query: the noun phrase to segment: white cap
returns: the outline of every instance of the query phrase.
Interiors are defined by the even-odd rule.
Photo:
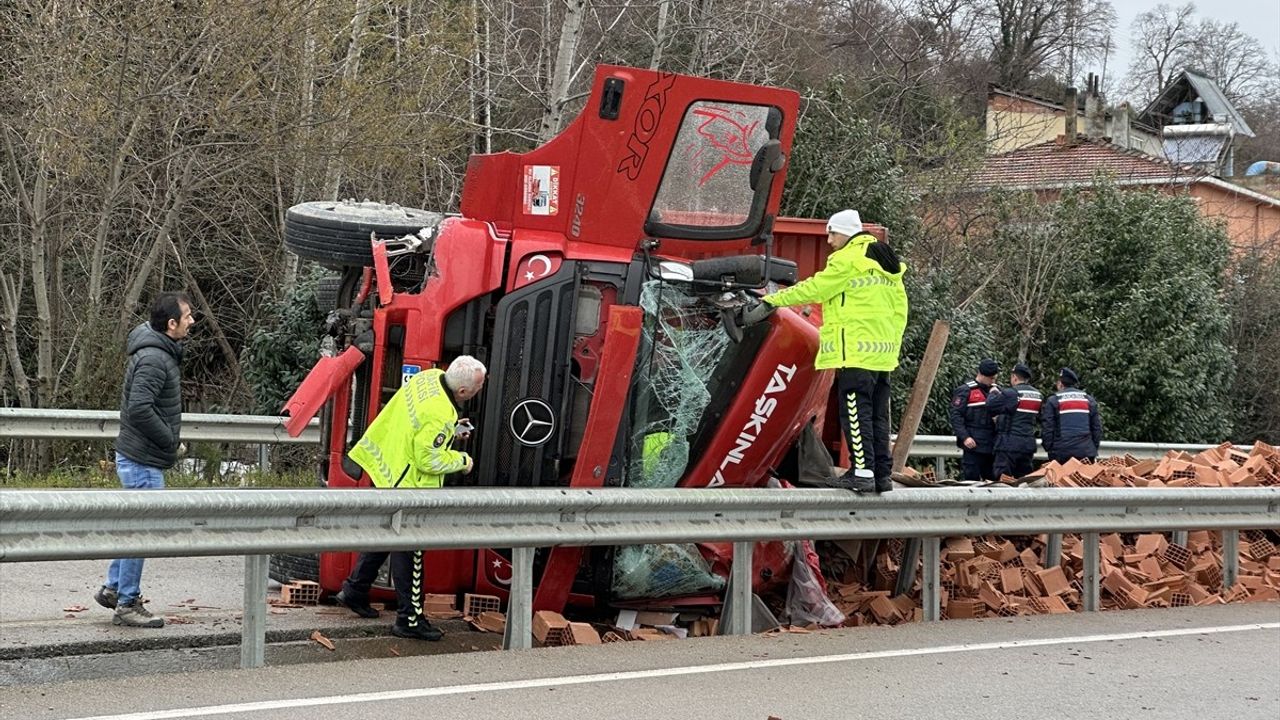
[[[863,229],[862,223],[858,212],[851,209],[847,209],[838,212],[831,216],[827,224],[826,228],[828,232],[834,232],[851,237],[860,233]]]

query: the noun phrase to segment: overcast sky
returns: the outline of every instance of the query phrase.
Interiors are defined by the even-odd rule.
[[[1280,0],[1215,0],[1211,2],[1195,2],[1196,18],[1210,18],[1223,22],[1236,22],[1247,33],[1257,38],[1264,46],[1273,60],[1280,49]],[[1111,0],[1117,15],[1115,34],[1116,49],[1112,58],[1107,61],[1106,73],[1110,85],[1120,80],[1127,71],[1132,53],[1130,27],[1137,15],[1150,10],[1162,3],[1158,0]],[[1185,3],[1175,0],[1164,3],[1176,7]]]

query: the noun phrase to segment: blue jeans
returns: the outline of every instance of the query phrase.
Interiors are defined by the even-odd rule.
[[[118,593],[118,605],[132,604],[141,596],[140,585],[144,558],[114,559],[109,568],[105,585]],[[164,488],[163,470],[137,463],[117,452],[115,456],[117,474],[124,489],[148,490]]]

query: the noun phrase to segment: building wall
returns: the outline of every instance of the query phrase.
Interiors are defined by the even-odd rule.
[[[1195,183],[1189,192],[1197,201],[1203,216],[1225,220],[1232,244],[1239,252],[1257,248],[1273,253],[1280,249],[1280,208],[1205,183]]]
[[[1203,183],[1195,183],[1189,189],[1182,185],[1159,186],[1160,190],[1168,194],[1189,194],[1196,202],[1203,217],[1225,221],[1230,243],[1235,251],[1242,254],[1255,249],[1261,250],[1270,255],[1280,255],[1280,208]],[[1059,199],[1062,191],[1057,189],[1048,189],[1035,192],[1040,202],[1048,203]],[[1133,185],[1126,188],[1137,190],[1150,189],[1155,186]]]
[[[1059,136],[1065,134],[1066,114],[1062,108],[1055,109],[1042,104],[1001,95],[993,95],[988,98],[986,117],[986,134],[989,154],[999,154],[1054,140]],[[1083,131],[1084,125],[1083,115],[1078,115],[1078,129]]]
[[[999,154],[1055,140],[1066,133],[1066,113],[1064,109],[1024,99],[992,93],[988,98],[985,122],[989,154]],[[1126,103],[1122,105],[1100,122],[1105,128],[1103,137],[1124,148],[1136,150],[1155,157],[1164,158],[1161,136],[1133,126],[1133,113]],[[1077,133],[1090,135],[1085,113],[1077,112]]]

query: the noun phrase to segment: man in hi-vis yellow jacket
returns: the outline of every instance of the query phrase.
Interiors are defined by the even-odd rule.
[[[474,462],[468,454],[450,447],[456,433],[464,440],[470,433],[469,425],[458,426],[458,409],[461,404],[480,393],[487,371],[481,362],[470,356],[459,356],[450,363],[447,370],[431,369],[413,375],[398,390],[370,425],[362,438],[350,452],[350,457],[364,469],[376,488],[440,488],[447,474],[472,471]],[[363,617],[374,618],[380,614],[368,602],[369,591],[383,562],[390,556],[392,581],[397,594],[397,618],[392,628],[393,635],[410,639],[439,640],[443,634],[426,619],[423,610],[423,553],[419,551],[362,552],[335,600]]]
[[[820,346],[814,363],[817,369],[837,369],[839,416],[851,456],[852,468],[839,480],[856,492],[886,492],[892,489],[889,416],[890,372],[896,368],[907,321],[908,303],[903,281],[906,267],[887,244],[864,232],[858,212],[844,209],[831,217],[827,224],[828,242],[832,249],[825,267],[813,276],[793,286],[766,296],[756,314],[773,307],[821,303],[824,320],[819,332]],[[750,312],[743,317],[750,322]]]

